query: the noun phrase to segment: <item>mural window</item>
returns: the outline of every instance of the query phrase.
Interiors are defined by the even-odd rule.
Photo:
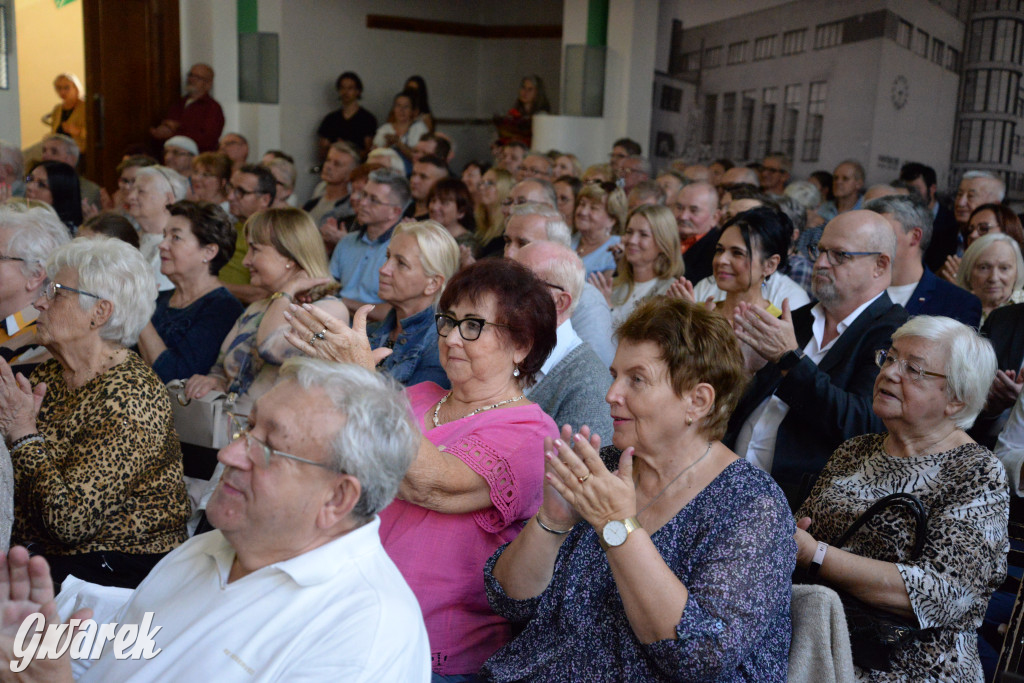
[[[807,116],[804,140],[801,158],[805,161],[819,161],[822,134],[824,113],[828,86],[827,82],[820,81],[810,83],[808,95]]]
[[[753,61],[769,59],[775,56],[775,49],[776,35],[764,36],[755,40],[754,45],[754,50]]]
[[[743,41],[741,42],[733,43],[729,45],[727,53],[727,64],[731,65],[736,64],[740,64],[746,61],[746,54],[748,41]]]
[[[742,93],[742,100],[740,111],[739,129],[737,139],[737,153],[739,158],[744,160],[751,158],[751,147],[753,136],[754,117],[756,100],[756,91],[752,90],[747,90]]]
[[[717,95],[706,95],[705,99],[703,123],[702,138],[702,143],[709,146],[713,143],[714,139],[717,109]]]
[[[783,152],[792,159],[794,155],[797,136],[798,119],[802,96],[802,87],[799,83],[785,86],[784,95],[784,107],[781,137],[781,144]]]
[[[762,95],[762,99],[760,128],[758,146],[756,158],[762,158],[768,154],[772,147],[772,142],[774,134],[778,93],[778,87],[763,88]]]
[[[804,51],[807,31],[806,29],[798,29],[800,30],[789,31],[782,34],[782,56],[790,55],[802,53]]]
[[[721,120],[722,128],[718,146],[718,156],[728,158],[732,157],[735,131],[736,99],[736,93],[727,93],[722,95],[722,113]]]

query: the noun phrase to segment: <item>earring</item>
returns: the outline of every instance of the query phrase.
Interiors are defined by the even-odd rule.
[[[517,365],[514,368],[513,373],[513,377],[519,377],[521,373]]]
[[[203,259],[202,262],[203,263],[205,264],[209,262],[209,259]]]
[[[687,417],[685,421],[685,422],[687,426],[691,426],[693,422],[692,418],[688,417]]]
[[[293,266],[292,265],[291,263],[286,263],[286,268],[289,269]]]

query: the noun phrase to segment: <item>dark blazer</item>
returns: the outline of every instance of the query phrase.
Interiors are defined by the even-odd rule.
[[[1001,370],[1019,370],[1024,362],[1024,304],[1013,304],[995,309],[990,313],[981,329],[982,336],[988,338],[995,352],[997,360],[997,368]],[[996,414],[990,413],[983,410],[968,433],[980,444],[993,448],[1000,433],[1009,415],[1011,408]]]
[[[818,366],[806,356],[783,377],[775,364],[770,363],[756,373],[731,418],[724,443],[733,449],[740,429],[757,407],[774,393],[790,407],[778,431],[771,474],[786,495],[794,512],[809,493],[818,475],[836,448],[846,440],[859,435],[886,431],[884,425],[872,411],[873,386],[878,370],[873,357],[877,349],[888,349],[892,333],[909,317],[901,306],[892,303],[885,292],[865,309],[839,337]],[[813,319],[811,310],[815,304],[809,304],[792,312],[794,328],[799,348],[803,349],[811,339]]]
[[[968,326],[976,329],[980,323],[981,311],[981,302],[975,295],[936,276],[929,268],[925,267],[923,275],[905,307],[909,316],[922,315],[939,315],[952,318]]]
[[[934,272],[938,272],[945,262],[947,256],[956,254],[959,244],[959,226],[952,211],[948,209],[940,203],[933,225],[932,238],[923,258],[924,264]]]
[[[712,262],[716,246],[721,233],[720,228],[714,228],[709,231],[688,249],[683,255],[685,270],[684,275],[691,283],[695,284],[712,274]]]

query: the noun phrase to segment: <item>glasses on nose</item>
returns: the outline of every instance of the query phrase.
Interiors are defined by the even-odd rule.
[[[363,197],[365,202],[375,206],[395,206],[397,205],[387,202],[383,201],[373,195],[368,194]]]
[[[5,261],[16,261],[25,262],[26,259],[20,257],[16,257],[4,255],[0,255],[0,262]]]
[[[1000,232],[1001,228],[998,224],[982,223],[978,223],[971,226],[972,230],[977,231],[979,235],[985,235],[991,232]]]
[[[234,194],[243,199],[249,195],[253,195],[264,194],[257,190],[251,191],[241,187],[235,186],[229,183],[226,188],[228,195]]]
[[[946,378],[946,375],[932,372],[924,370],[919,364],[915,362],[897,358],[885,350],[877,350],[875,356],[875,361],[877,366],[883,370],[895,364],[901,376],[908,377],[914,381],[921,381],[927,377]]]
[[[460,334],[465,341],[474,341],[479,338],[485,325],[489,325],[509,328],[510,326],[502,324],[490,322],[480,318],[475,318],[469,317],[459,320],[447,314],[437,314],[435,317],[436,326],[438,334],[442,337],[447,337],[457,326]]]
[[[865,251],[857,252],[845,251],[836,249],[822,248],[818,245],[808,245],[807,251],[812,261],[817,261],[819,254],[824,254],[829,262],[833,267],[837,267],[847,263],[856,257],[864,256],[881,255],[880,251]]]
[[[50,282],[44,290],[45,297],[49,301],[55,300],[58,291],[64,291],[81,295],[87,296],[98,299],[102,299],[102,297],[92,293],[60,284],[55,282]]]
[[[280,457],[330,470],[336,470],[331,465],[306,459],[274,449],[251,434],[251,427],[247,417],[229,412],[228,431],[229,442],[233,443],[243,437],[246,441],[246,452],[251,458],[256,451],[257,453],[256,461],[269,468],[272,455],[276,455]]]

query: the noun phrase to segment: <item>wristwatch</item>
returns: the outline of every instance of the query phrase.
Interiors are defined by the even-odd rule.
[[[627,539],[629,533],[641,527],[639,522],[635,517],[631,517],[624,520],[612,520],[605,525],[598,537],[599,543],[604,550],[622,545]]]
[[[794,368],[804,356],[803,352],[798,349],[788,351],[780,357],[776,364],[780,371],[788,371]]]

